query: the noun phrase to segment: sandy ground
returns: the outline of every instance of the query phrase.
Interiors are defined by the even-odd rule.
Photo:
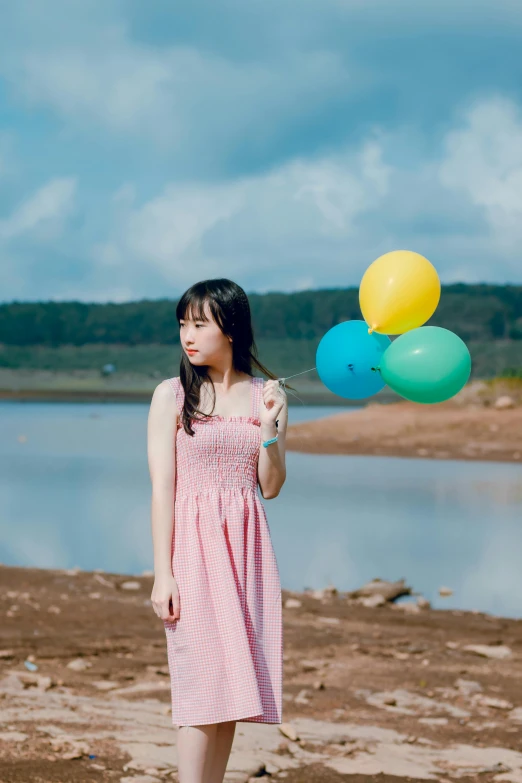
[[[226,780],[235,783],[263,776],[292,783],[439,781],[522,781],[522,622],[480,614],[389,604],[371,609],[355,603],[345,594],[328,590],[298,594],[284,591],[284,724],[280,726],[238,723]],[[83,783],[101,781],[139,783],[176,780],[176,727],[172,726],[164,628],[149,606],[153,578],[89,572],[28,569],[2,566],[0,572],[0,777],[1,783]],[[39,668],[30,672],[24,663],[28,660]]]
[[[385,405],[373,404],[354,412],[343,412],[320,420],[289,426],[287,444],[289,450],[313,453],[375,455],[445,459],[502,461],[522,463],[522,407],[501,410],[477,405],[462,406],[451,402],[427,406],[403,401]]]

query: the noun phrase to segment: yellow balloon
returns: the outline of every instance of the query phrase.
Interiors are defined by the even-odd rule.
[[[439,302],[441,290],[440,281],[434,266],[423,256],[415,252],[404,250],[397,250],[382,255],[369,266],[362,279],[359,290],[359,301],[364,320],[370,327],[369,331],[384,334],[400,334],[423,325],[433,314]]]

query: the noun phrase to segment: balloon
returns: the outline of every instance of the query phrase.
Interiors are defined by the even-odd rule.
[[[423,325],[434,312],[439,302],[441,290],[439,277],[433,265],[420,254],[405,250],[397,250],[382,255],[369,266],[362,279],[359,291],[359,302],[364,319],[370,327],[370,332],[374,331],[385,334],[400,334]]]
[[[427,326],[412,330],[396,338],[384,353],[379,366],[380,374],[387,385],[399,394],[409,400],[420,403],[438,403],[451,398],[461,390],[468,380],[471,370],[471,358],[465,343],[454,333],[444,328]]]
[[[361,399],[377,393],[385,384],[376,368],[391,342],[387,336],[378,334],[369,335],[367,324],[361,320],[351,320],[339,324],[330,329],[322,338],[316,351],[316,368],[321,379],[325,386],[336,395],[350,399]]]

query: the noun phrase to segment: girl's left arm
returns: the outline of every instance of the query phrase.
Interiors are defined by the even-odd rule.
[[[265,383],[263,390],[263,398],[260,409],[259,416],[261,422],[260,433],[261,442],[258,465],[258,480],[263,498],[270,499],[277,497],[286,479],[286,466],[285,461],[286,445],[286,435],[288,419],[288,410],[287,395],[277,380],[270,380]],[[265,447],[261,444],[277,436],[279,440]]]

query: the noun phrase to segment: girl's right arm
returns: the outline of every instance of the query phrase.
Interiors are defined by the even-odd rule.
[[[151,402],[148,419],[148,438],[147,445],[149,470],[152,484],[151,521],[153,543],[155,579],[151,599],[155,613],[163,620],[172,622],[179,618],[179,594],[175,576],[172,572],[171,551],[172,538],[174,531],[174,509],[176,470],[175,457],[175,443],[178,415],[174,394],[167,381],[163,381],[155,389]]]

